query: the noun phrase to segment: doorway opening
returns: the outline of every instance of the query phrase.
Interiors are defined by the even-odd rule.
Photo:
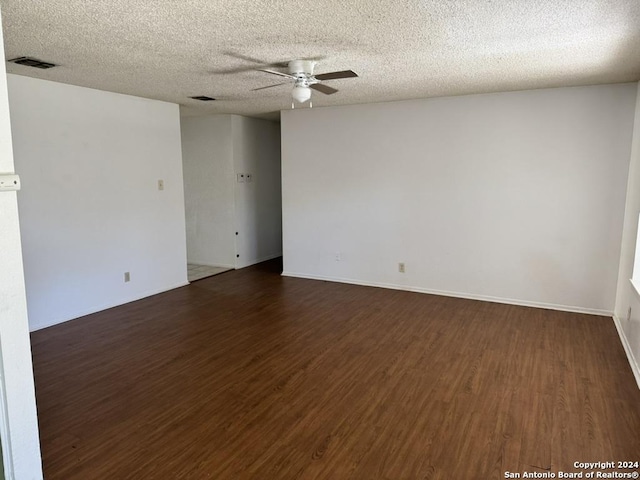
[[[191,282],[215,275],[231,270],[231,268],[205,265],[196,264],[192,263],[188,263],[187,265],[188,281]]]

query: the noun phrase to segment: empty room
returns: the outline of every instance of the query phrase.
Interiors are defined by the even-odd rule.
[[[0,480],[187,479],[369,479],[639,478],[640,462],[640,3],[631,0],[535,1],[410,0],[406,2],[259,1],[113,2],[4,0],[1,6],[3,43],[0,80]]]

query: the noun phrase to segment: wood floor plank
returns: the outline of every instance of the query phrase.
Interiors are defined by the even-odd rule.
[[[505,471],[573,472],[573,461],[640,460],[640,395],[611,318],[593,316],[350,285],[282,277],[278,260],[208,278],[185,287],[32,333],[32,344],[45,477],[49,480],[98,479],[503,479]]]

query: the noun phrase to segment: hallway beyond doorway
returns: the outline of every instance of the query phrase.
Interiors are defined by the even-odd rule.
[[[231,270],[230,268],[195,264],[188,264],[188,281],[191,282],[204,278],[222,273]]]

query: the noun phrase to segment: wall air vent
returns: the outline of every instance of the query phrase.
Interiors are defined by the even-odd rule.
[[[191,96],[193,97],[188,97],[195,100],[204,101],[213,101],[216,99],[211,97],[205,96]]]
[[[26,66],[33,67],[41,69],[48,69],[56,66],[56,64],[45,62],[29,57],[18,57],[7,61],[13,63],[14,63]]]

